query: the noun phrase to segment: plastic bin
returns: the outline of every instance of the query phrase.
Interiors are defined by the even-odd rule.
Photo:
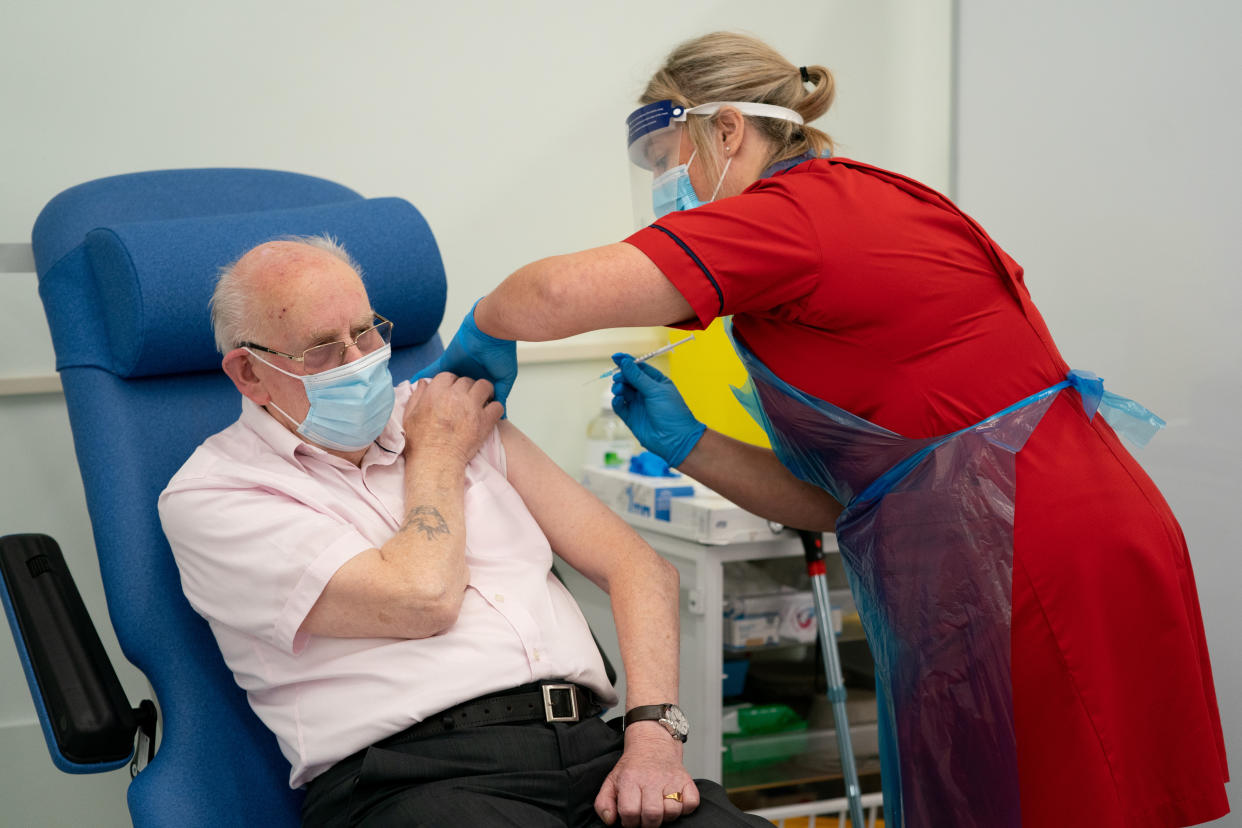
[[[732,659],[723,661],[723,679],[722,696],[726,698],[739,695],[743,692],[744,685],[750,662],[746,659]]]
[[[743,707],[737,711],[738,732],[726,733],[723,738],[722,769],[726,771],[740,771],[784,761],[805,751],[807,747],[807,723],[786,705],[774,704]]]

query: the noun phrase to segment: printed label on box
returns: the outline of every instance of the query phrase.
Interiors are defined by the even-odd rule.
[[[758,647],[778,643],[780,639],[780,616],[773,614],[741,618],[724,619],[723,634],[724,646],[734,648]]]
[[[670,518],[670,505],[678,498],[692,496],[695,492],[695,485],[683,477],[669,478],[644,476],[620,470],[597,467],[586,467],[584,471],[583,484],[612,509],[622,514],[667,522]]]

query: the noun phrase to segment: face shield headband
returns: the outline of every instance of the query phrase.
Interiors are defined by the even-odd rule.
[[[631,185],[636,220],[639,226],[647,226],[657,218],[673,210],[690,209],[702,203],[689,182],[688,168],[694,156],[684,164],[678,164],[682,137],[688,115],[711,116],[727,105],[748,116],[779,118],[801,125],[805,122],[800,114],[790,109],[765,103],[729,101],[712,102],[689,108],[664,100],[640,107],[627,118],[627,144],[631,167]],[[717,192],[723,179],[723,172],[715,188]]]

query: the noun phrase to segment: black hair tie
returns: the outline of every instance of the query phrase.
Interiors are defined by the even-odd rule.
[[[810,82],[810,77],[806,66],[802,66],[799,68],[801,79],[804,84]]]

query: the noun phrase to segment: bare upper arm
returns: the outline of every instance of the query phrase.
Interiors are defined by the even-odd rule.
[[[571,255],[570,267],[583,276],[582,280],[571,279],[566,282],[575,289],[574,296],[584,305],[583,310],[589,313],[593,308],[607,316],[611,323],[602,327],[668,325],[693,319],[695,315],[689,303],[650,258],[635,246],[621,242]]]
[[[650,548],[636,533],[597,498],[567,474],[512,423],[505,419],[499,427],[506,454],[508,478],[547,537],[553,549],[572,566],[602,589],[608,590],[609,578],[615,567],[625,566],[630,555],[655,555]]]
[[[695,318],[689,303],[651,260],[635,246],[622,242],[578,252],[546,258],[519,269],[492,292],[476,309],[476,320],[481,328],[493,336],[533,341],[555,339],[603,328],[669,325]]]

